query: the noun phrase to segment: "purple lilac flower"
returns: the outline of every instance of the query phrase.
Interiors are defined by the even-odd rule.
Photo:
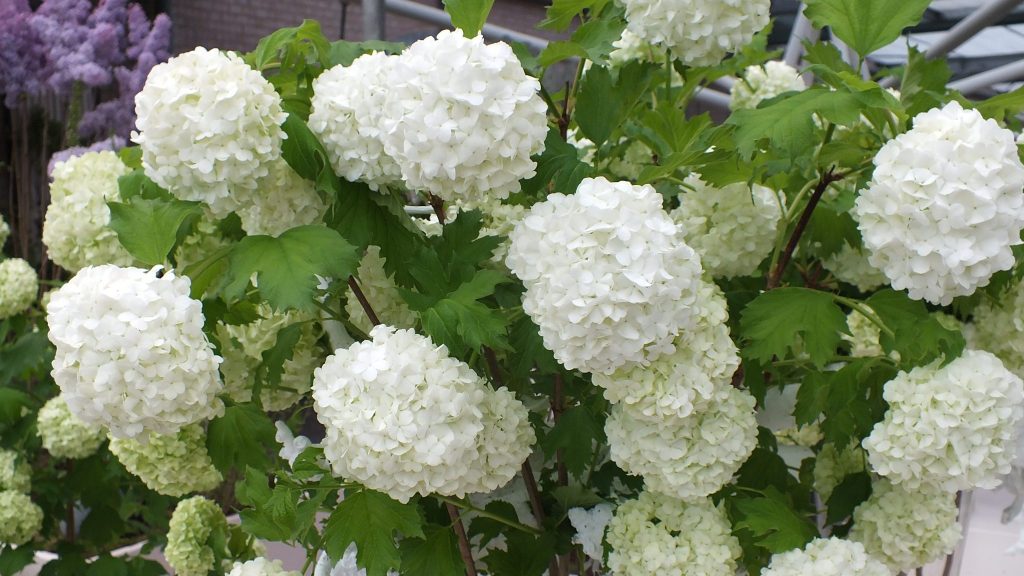
[[[115,136],[96,142],[89,146],[78,146],[65,149],[57,152],[52,155],[47,167],[47,176],[51,175],[54,168],[58,163],[66,161],[71,158],[90,152],[97,152],[110,150],[115,152],[126,146],[126,139]]]

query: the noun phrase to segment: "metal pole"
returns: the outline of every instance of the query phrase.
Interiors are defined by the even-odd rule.
[[[384,0],[361,0],[363,27],[363,40],[381,40],[385,38],[385,11]]]
[[[407,17],[445,27],[451,27],[451,22],[449,15],[441,9],[425,5],[409,0],[376,0],[382,1],[387,11]],[[482,30],[483,36],[489,40],[511,42],[519,42],[534,50],[540,51],[547,47],[549,41],[500,26],[489,24],[485,24]]]
[[[964,43],[983,29],[995,23],[1007,15],[1024,0],[993,0],[981,6],[946,32],[937,42],[929,47],[925,53],[926,58],[932,59],[944,56]]]
[[[798,11],[797,17],[794,22],[793,27],[784,52],[783,61],[787,64],[793,67],[798,67],[803,51],[803,41],[815,39],[818,37],[818,33],[804,14],[805,3],[801,2]]]
[[[984,72],[949,83],[948,87],[964,93],[971,93],[990,86],[996,83],[1018,80],[1024,77],[1024,60],[1020,60]]]
[[[729,95],[709,88],[703,88],[698,90],[694,94],[695,101],[711,107],[727,111],[729,110],[729,104],[731,99]]]

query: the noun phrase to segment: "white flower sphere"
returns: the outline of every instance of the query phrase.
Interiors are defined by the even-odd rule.
[[[402,174],[399,166],[384,150],[381,122],[387,95],[390,88],[387,81],[390,69],[399,56],[389,56],[381,51],[361,56],[347,66],[336,66],[325,71],[314,80],[309,126],[327,151],[333,169],[340,176],[351,181],[364,181],[373,189],[401,181]]]
[[[52,375],[73,414],[86,423],[105,426],[113,437],[143,439],[151,433],[172,434],[184,426],[222,414],[223,406],[217,396],[223,388],[216,368],[221,359],[215,355],[203,331],[204,318],[201,303],[190,297],[190,281],[169,271],[160,276],[158,267],[149,270],[103,265],[85,268],[54,293],[47,308],[49,339],[56,347]]]
[[[216,488],[224,478],[214,466],[206,447],[206,435],[202,425],[194,424],[184,427],[174,435],[151,434],[145,444],[129,439],[112,438],[109,447],[111,452],[130,473],[138,477],[151,489],[161,494],[178,497],[195,492],[205,492]]]
[[[215,568],[216,556],[209,544],[210,536],[216,531],[224,531],[228,528],[226,518],[217,504],[201,496],[195,496],[179,502],[171,516],[164,555],[177,576],[206,576]]]
[[[984,351],[966,350],[962,356],[941,368],[940,361],[899,374],[885,385],[883,396],[889,406],[883,421],[876,424],[871,434],[863,443],[874,471],[911,490],[930,485],[949,491],[998,487],[1010,469],[1016,450],[1016,426],[1024,415],[1024,382],[1005,368],[995,355]]]
[[[682,239],[675,224],[661,206],[661,196],[652,187],[590,178],[583,180],[574,195],[550,194],[545,201],[534,205],[512,232],[506,265],[527,286],[522,307],[537,324],[546,347],[565,368],[607,375],[630,363],[646,364],[663,354],[672,352],[675,335],[693,325],[692,310],[700,283],[701,267],[697,255]]]
[[[770,0],[620,0],[625,7],[628,28],[646,42],[670,49],[675,57],[690,66],[709,66],[717,64],[728,54],[736,51],[751,41],[754,35],[769,23]]]
[[[130,265],[134,259],[119,242],[117,234],[110,227],[110,212],[107,201],[121,201],[117,178],[131,172],[113,151],[87,152],[56,164],[52,172],[53,180],[50,186],[51,201],[45,215],[42,236],[49,258],[66,270],[76,272],[85,266],[107,264]]]
[[[593,374],[593,384],[604,388],[604,397],[614,403],[630,404],[632,410],[652,418],[666,417],[671,418],[685,417],[696,411],[704,410],[720,394],[723,387],[729,386],[733,375],[740,363],[739,353],[729,334],[727,304],[723,293],[714,283],[700,279],[693,311],[695,323],[691,328],[680,332],[674,343],[675,351],[658,357],[648,367],[630,363],[609,375]]]
[[[317,223],[326,211],[326,207],[317,192],[313,183],[301,177],[282,159],[270,164],[269,174],[258,182],[258,190],[246,204],[238,208],[237,212],[241,220],[243,230],[250,235],[263,235],[278,236],[290,228]]]
[[[833,537],[828,539],[819,538],[812,541],[803,548],[773,555],[769,566],[761,572],[761,576],[891,576],[892,573],[886,565],[866,552],[864,546],[859,543]]]
[[[757,108],[760,102],[790,91],[803,91],[807,86],[796,69],[782,61],[770,61],[762,65],[753,65],[746,68],[741,78],[737,79],[730,89],[730,101],[729,106],[732,110]]]
[[[281,107],[281,99],[261,73],[251,68],[237,54],[199,47],[155,66],[148,75],[145,85],[135,98],[138,131],[132,133],[132,140],[140,145],[144,170],[147,176],[179,198],[205,202],[217,217],[223,217],[242,206],[257,188],[259,179],[267,175],[269,166],[281,156],[281,142],[285,137],[281,125],[287,117]]]
[[[16,452],[0,448],[0,490],[9,490],[24,493],[28,493],[31,488],[31,467],[27,461]]]
[[[28,495],[13,490],[2,490],[0,494],[0,544],[19,546],[27,543],[37,535],[42,527],[44,516],[42,509],[32,501]]]
[[[643,477],[648,490],[686,500],[698,499],[712,494],[728,483],[756,446],[757,426],[754,411],[755,401],[751,394],[729,387],[723,389],[713,403],[704,411],[685,417],[648,418],[637,414],[626,404],[613,405],[605,426],[611,459],[628,473]]]
[[[732,534],[732,529],[724,509],[716,507],[708,498],[702,498],[692,502],[683,502],[666,496],[645,491],[635,500],[627,501],[619,506],[607,529],[607,542],[612,548],[608,560],[609,568],[618,574],[634,575],[647,574],[670,574],[678,576],[734,576],[742,552],[738,541]]]
[[[690,188],[683,188],[679,196],[680,206],[671,212],[673,219],[680,224],[684,239],[699,254],[704,270],[713,276],[728,278],[753,274],[761,262],[771,253],[778,224],[783,215],[784,205],[780,197],[764,186],[738,183],[716,188],[705,183],[694,173],[684,180]]]
[[[417,321],[417,316],[408,306],[402,297],[392,277],[385,270],[385,260],[380,254],[379,246],[369,245],[355,274],[359,286],[366,298],[371,303],[374,312],[382,323],[398,328],[413,328]],[[348,288],[345,309],[349,318],[356,327],[368,333],[374,327],[353,291]],[[417,221],[427,221],[422,218]]]
[[[505,485],[520,471],[523,463],[531,454],[536,437],[530,422],[528,409],[507,389],[492,390],[485,387],[485,394],[480,406],[482,414],[483,427],[476,440],[478,452],[474,460],[464,463],[464,476],[460,479],[461,489],[467,492],[488,492]]]
[[[995,272],[1011,268],[1015,261],[1010,247],[1021,243],[1020,234],[1024,224],[1024,171],[1012,133],[973,110],[965,110],[955,101],[940,109],[933,109],[915,117],[913,129],[887,142],[874,158],[875,169],[870,184],[857,198],[852,213],[858,223],[871,264],[884,272],[896,290],[908,290],[909,297],[947,306],[955,296],[971,295],[978,287],[986,285]]]
[[[446,200],[458,200],[469,206],[475,206],[490,199],[501,199],[520,189],[519,180],[535,176],[536,162],[530,158],[542,152],[547,131],[547,107],[539,93],[540,81],[527,75],[510,47],[502,42],[485,44],[482,37],[465,38],[460,30],[444,30],[436,36],[415,42],[392,63],[387,78],[388,91],[381,121],[384,152],[399,164],[404,182],[411,189],[429,192]]]
[[[815,459],[813,473],[813,486],[820,496],[823,502],[827,502],[835,488],[849,475],[865,471],[867,466],[867,458],[863,449],[855,443],[842,450],[837,449],[833,443],[827,443],[822,448]]]
[[[72,414],[63,397],[59,395],[46,402],[37,414],[37,432],[41,439],[44,448],[55,458],[83,459],[95,453],[106,438],[106,432],[102,427],[84,423]]]
[[[226,576],[301,576],[300,572],[285,570],[280,560],[269,560],[263,557],[259,557],[245,562],[235,562]]]
[[[957,520],[958,511],[953,494],[925,488],[907,490],[883,480],[874,483],[872,496],[856,508],[853,515],[854,525],[849,535],[849,539],[862,543],[867,553],[885,563],[893,571],[909,571],[949,554],[960,539],[961,527]]]
[[[36,272],[27,261],[19,258],[12,258],[0,261],[0,320],[22,313],[32,305],[36,298],[38,291],[38,277]]]
[[[506,464],[486,450],[504,449],[516,454],[519,448],[507,446],[480,446],[485,441],[526,436],[516,421],[509,422],[511,429],[484,431],[494,417],[525,417],[525,407],[512,410],[514,399],[483,407],[489,398],[485,383],[468,365],[449,356],[446,346],[435,346],[429,339],[414,332],[381,325],[371,331],[372,340],[355,343],[347,349],[339,349],[314,373],[313,396],[317,418],[327,428],[323,448],[335,474],[384,492],[404,503],[416,494],[462,495],[492,482],[475,476],[493,471],[504,473]],[[472,462],[484,469],[466,472]]]
[[[888,278],[879,270],[871,264],[866,253],[862,249],[852,247],[845,242],[840,250],[830,256],[824,258],[821,262],[823,268],[831,273],[837,280],[856,286],[861,292],[867,292],[889,284]]]

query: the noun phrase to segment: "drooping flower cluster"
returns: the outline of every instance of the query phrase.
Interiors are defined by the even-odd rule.
[[[704,0],[623,0],[628,28],[645,42],[667,48],[682,62],[691,66],[709,66],[717,64],[730,52],[734,52],[748,43],[754,35],[768,24],[770,3],[766,0],[747,2],[740,0],[715,0],[711,2]]]
[[[206,543],[214,531],[226,531],[227,521],[217,504],[201,496],[195,496],[178,502],[170,520],[166,546],[164,550],[164,555],[168,563],[178,576],[206,576],[215,568],[216,552]]]
[[[404,502],[416,494],[464,495],[469,492],[489,491],[509,481],[530,452],[535,436],[528,422],[526,408],[507,391],[492,391],[468,365],[449,356],[447,349],[414,332],[381,325],[371,330],[371,339],[336,351],[314,374],[313,395],[317,417],[327,430],[323,448],[335,474],[360,482]]]
[[[910,571],[950,553],[960,538],[961,528],[957,521],[958,509],[952,494],[925,487],[907,490],[883,480],[873,483],[871,497],[854,510],[854,525],[849,536],[851,540],[861,542],[869,555],[882,561],[893,571]]]
[[[742,76],[732,86],[730,90],[730,101],[729,105],[732,110],[757,108],[761,101],[792,91],[803,91],[807,86],[796,69],[782,61],[769,61],[762,65],[755,65],[747,67]]]
[[[175,497],[195,492],[206,492],[218,486],[223,479],[222,475],[214,466],[206,447],[206,436],[202,425],[195,424],[184,427],[174,435],[151,434],[144,445],[136,440],[111,438],[110,450],[130,473],[138,477],[151,489],[159,493]]]
[[[888,278],[879,270],[871,264],[864,250],[852,247],[848,244],[844,243],[842,247],[835,253],[821,260],[822,268],[828,271],[839,280],[855,286],[862,292],[867,292],[888,284]]]
[[[32,305],[36,298],[38,290],[38,277],[36,272],[27,261],[19,258],[13,258],[0,261],[0,320],[22,313]]]
[[[0,490],[9,490],[24,493],[28,493],[31,488],[31,469],[28,463],[14,451],[4,449],[0,449]]]
[[[152,69],[141,92],[135,97],[138,132],[132,132],[132,140],[140,146],[145,174],[179,198],[206,202],[216,217],[220,218],[245,205],[244,201],[256,192],[260,179],[268,175],[269,166],[280,159],[283,132],[281,125],[287,117],[281,107],[281,100],[270,83],[235,54],[201,47],[175,57]]]
[[[994,355],[984,351],[966,350],[962,356],[943,367],[938,361],[900,374],[885,384],[884,399],[890,404],[884,420],[878,423],[863,443],[873,470],[909,490],[930,485],[947,491],[997,487],[1009,470],[1015,454],[1016,426],[1024,415],[1024,381],[1006,369]]]
[[[220,369],[224,378],[225,390],[231,399],[237,402],[247,402],[251,400],[256,382],[256,368],[262,361],[262,355],[276,344],[279,333],[290,326],[301,323],[299,340],[291,350],[292,356],[283,363],[279,386],[274,387],[263,381],[260,396],[264,408],[273,411],[286,409],[294,404],[311,388],[311,372],[322,363],[323,353],[318,343],[320,332],[311,315],[293,311],[281,312],[272,310],[269,305],[262,304],[257,308],[260,318],[249,323],[238,325],[218,324],[216,332],[221,345],[220,351],[223,357]]]
[[[771,251],[776,230],[784,209],[783,198],[764,186],[738,183],[719,188],[704,183],[699,176],[692,174],[686,180],[687,188],[683,188],[679,196],[680,205],[671,214],[674,220],[680,224],[684,239],[699,254],[704,270],[715,277],[729,277],[750,275]]]
[[[769,566],[761,572],[761,576],[891,576],[891,572],[886,565],[866,552],[864,546],[859,543],[833,537],[828,539],[818,538],[807,544],[804,548],[774,555]]]
[[[593,506],[590,510],[581,507],[571,508],[568,512],[568,517],[573,527],[576,531],[573,541],[581,545],[584,553],[592,559],[599,561],[603,560],[603,543],[605,539],[605,531],[613,517],[614,507],[608,503],[603,503]]]
[[[1024,170],[1012,132],[985,118],[975,110],[964,110],[956,100],[939,109],[933,109],[915,117],[913,129],[887,142],[874,158],[875,169],[869,187],[859,194],[851,214],[856,218],[872,265],[882,270],[897,290],[906,289],[911,297],[947,306],[955,296],[970,295],[979,287],[987,284],[993,273],[1011,268],[1015,261],[1010,247],[1021,243],[1020,234],[1024,224]]]
[[[380,256],[380,247],[369,245],[356,272],[358,284],[368,301],[372,303],[373,311],[382,323],[399,328],[412,328],[417,320],[417,316],[408,306],[402,297],[393,279],[385,270],[385,259]],[[348,317],[356,327],[368,333],[373,326],[353,291],[349,287],[345,307]]]
[[[190,280],[170,272],[160,273],[159,267],[148,270],[104,265],[85,268],[54,293],[47,308],[48,335],[56,349],[52,374],[72,412],[84,422],[107,427],[111,436],[123,438],[144,438],[151,433],[172,434],[184,426],[216,416],[224,409],[217,395],[223,388],[216,368],[219,362],[202,330],[204,321],[201,303],[190,298]]]
[[[715,492],[728,482],[750,454],[756,445],[757,427],[754,411],[755,400],[750,394],[730,387],[723,387],[709,407],[688,417],[668,416],[649,418],[637,414],[626,404],[613,405],[605,426],[611,459],[628,473],[643,477],[648,490],[686,500],[699,499]]]
[[[235,562],[231,569],[225,576],[301,576],[299,572],[286,570],[284,569],[280,560],[270,560],[260,557],[244,562]]]
[[[290,228],[317,223],[326,211],[326,207],[316,190],[312,182],[301,177],[283,160],[269,163],[269,172],[267,176],[259,180],[258,188],[237,211],[243,229],[248,234],[277,236]]]
[[[75,273],[86,266],[106,264],[126,266],[133,262],[133,258],[121,244],[116,233],[109,225],[111,216],[107,201],[120,201],[118,178],[130,171],[113,151],[84,153],[54,166],[50,189],[51,203],[47,209],[43,227],[42,237],[50,259],[65,269]]]
[[[985,350],[994,354],[999,358],[1007,369],[1024,379],[1024,282],[1017,282],[998,304],[984,300],[974,311],[973,321],[964,332],[970,346],[977,349]]]
[[[42,441],[43,446],[53,457],[60,458],[83,459],[95,453],[106,438],[106,434],[102,427],[86,424],[71,413],[63,396],[58,395],[50,399],[37,413],[37,431]]]
[[[42,527],[44,515],[42,509],[32,501],[28,495],[14,490],[0,490],[0,544],[5,544],[19,546],[27,543],[39,532]]]
[[[692,313],[701,272],[699,259],[677,232],[677,227],[661,206],[661,197],[652,187],[590,178],[583,180],[574,195],[550,194],[545,201],[534,205],[513,231],[506,264],[527,287],[522,306],[538,326],[545,345],[565,368],[608,374],[629,363],[646,363],[673,350],[672,342],[678,333],[693,324]]]
[[[845,449],[839,450],[831,443],[826,443],[818,454],[815,460],[813,474],[813,484],[815,489],[819,494],[823,502],[827,502],[835,488],[849,475],[865,471],[867,462],[866,454],[858,445],[852,444]]]
[[[739,543],[731,533],[732,529],[724,510],[716,507],[708,498],[687,503],[649,492],[644,492],[635,500],[627,501],[618,507],[607,531],[607,541],[612,548],[608,561],[609,568],[618,574],[674,574],[680,576],[733,576],[737,568],[737,560],[741,554]]]

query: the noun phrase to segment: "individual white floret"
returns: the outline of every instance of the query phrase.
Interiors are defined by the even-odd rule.
[[[671,574],[679,576],[734,576],[742,552],[738,541],[732,534],[732,529],[724,509],[716,507],[708,498],[685,502],[645,490],[636,500],[627,501],[619,506],[607,529],[607,541],[611,548],[607,565],[617,574]]]
[[[145,444],[129,439],[111,438],[110,450],[130,473],[138,477],[151,489],[161,494],[178,497],[195,492],[207,492],[217,487],[223,480],[221,473],[215,468],[206,447],[206,435],[202,425],[195,424],[185,427],[173,435],[151,434]]]
[[[199,47],[155,66],[135,99],[138,132],[132,132],[132,140],[141,146],[143,169],[147,176],[179,198],[205,202],[218,219],[245,205],[257,189],[259,179],[267,175],[269,166],[281,157],[281,143],[285,136],[281,127],[287,116],[282,109],[280,97],[260,72],[253,69],[234,53]]]
[[[754,35],[769,23],[770,0],[622,0],[629,29],[646,42],[670,49],[673,55],[684,63],[691,66],[709,66],[717,64],[728,54],[738,50],[751,41]]]
[[[566,368],[607,375],[630,363],[645,364],[673,350],[673,339],[693,324],[692,309],[696,301],[701,269],[697,255],[683,240],[675,224],[661,206],[661,196],[651,187],[591,178],[583,180],[574,195],[550,194],[545,201],[534,205],[513,231],[506,265],[526,286],[522,307],[538,326],[545,345]]]
[[[19,258],[12,258],[0,261],[0,320],[22,313],[32,305],[36,298],[38,291],[38,276],[36,272],[28,262]]]
[[[151,433],[172,434],[184,426],[222,414],[223,404],[217,397],[222,387],[217,367],[221,359],[215,355],[203,331],[204,319],[201,302],[190,297],[190,280],[171,271],[161,273],[159,266],[149,270],[104,265],[85,268],[55,292],[47,309],[48,337],[55,347],[52,375],[73,414],[86,423],[105,426],[113,437],[143,439]]]
[[[740,362],[739,353],[729,334],[727,304],[723,293],[714,283],[700,279],[693,311],[695,324],[688,329],[681,331],[674,342],[675,351],[658,357],[648,367],[630,363],[609,375],[593,374],[593,383],[603,388],[605,398],[614,403],[624,403],[648,417],[684,417],[707,408],[724,387],[728,386]]]
[[[226,532],[227,528],[226,518],[216,503],[201,496],[195,496],[178,503],[170,519],[164,555],[168,563],[174,569],[176,576],[207,576],[215,567],[216,554],[209,542],[211,535],[215,532]]]
[[[840,250],[821,261],[823,268],[828,271],[839,280],[855,286],[862,292],[868,292],[888,284],[888,278],[878,269],[871,265],[867,255],[862,249],[852,247],[845,242]]]
[[[85,423],[72,414],[63,397],[59,395],[47,401],[37,414],[37,432],[41,439],[44,448],[55,458],[63,458],[82,459],[94,454],[106,439],[106,432],[102,427]]]
[[[540,81],[527,75],[510,47],[501,41],[486,45],[481,36],[466,39],[460,30],[445,31],[410,45],[391,65],[386,82],[388,89],[381,122],[384,151],[398,163],[405,183],[410,189],[428,192],[447,200],[458,200],[468,206],[476,206],[492,199],[501,199],[520,189],[519,180],[535,176],[536,163],[531,157],[542,152],[547,131],[547,107],[539,93]]]
[[[1012,133],[974,110],[965,110],[956,101],[915,116],[913,129],[887,142],[874,158],[875,169],[868,188],[860,192],[853,209],[871,264],[883,271],[895,289],[908,291],[909,297],[947,306],[955,296],[971,295],[978,287],[986,285],[994,273],[1013,267],[1015,260],[1010,247],[1021,243],[1020,234],[1024,224],[1024,171]]]
[[[568,512],[568,517],[576,533],[573,538],[574,542],[580,544],[585,554],[589,557],[599,562],[603,560],[603,545],[605,538],[605,531],[612,519],[614,511],[614,505],[607,503],[601,503],[589,509],[579,507],[571,508]]]
[[[949,491],[977,488],[994,488],[1001,484],[1003,476],[1008,473],[1015,454],[1017,424],[1024,415],[1024,382],[1005,368],[995,355],[982,351],[969,350],[946,366],[940,366],[940,361],[899,374],[885,385],[883,396],[889,406],[883,421],[876,424],[870,436],[863,441],[872,469],[909,490],[930,485]]]
[[[417,316],[408,306],[400,294],[392,276],[385,271],[385,260],[380,254],[379,246],[369,245],[355,273],[360,288],[380,321],[385,324],[399,328],[413,328],[417,321]],[[348,288],[345,309],[349,318],[356,327],[368,333],[373,326],[353,291]],[[426,221],[421,218],[416,221]]]
[[[44,517],[42,509],[32,501],[28,495],[12,490],[1,490],[0,495],[0,544],[19,546],[28,543],[41,530]]]
[[[264,235],[277,236],[291,228],[319,222],[326,209],[312,182],[301,177],[282,159],[270,164],[269,174],[259,181],[257,191],[246,204],[237,210],[243,229],[248,235]]]
[[[643,477],[648,490],[686,500],[703,498],[715,492],[728,483],[756,446],[757,426],[754,411],[755,399],[749,394],[733,388],[724,388],[711,406],[702,411],[686,417],[671,417],[649,418],[635,413],[627,404],[614,405],[605,426],[611,459],[628,473]]]
[[[757,108],[760,102],[790,91],[803,91],[807,86],[796,69],[782,61],[769,61],[762,65],[754,65],[747,67],[742,75],[731,87],[729,107],[733,110]]]
[[[299,455],[307,448],[314,445],[308,437],[301,435],[296,436],[284,421],[275,421],[275,427],[277,431],[275,434],[275,440],[282,445],[278,453],[279,457],[287,461],[291,467]]]
[[[280,560],[269,560],[263,557],[259,557],[245,562],[235,562],[226,576],[301,576],[300,572],[285,570]]]
[[[31,488],[31,468],[25,458],[12,450],[0,449],[0,490],[9,490],[24,493],[28,493]]]
[[[334,171],[340,176],[351,181],[364,181],[373,189],[401,181],[401,169],[394,159],[384,152],[382,118],[387,95],[390,88],[387,81],[391,67],[398,57],[379,52],[360,56],[348,66],[336,66],[325,71],[314,80],[309,127],[317,136],[327,152]]]
[[[107,202],[121,200],[117,178],[131,172],[113,151],[87,152],[59,163],[54,167],[50,189],[50,201],[43,224],[42,238],[49,258],[66,270],[76,272],[85,266],[105,264],[130,265],[134,259],[121,244],[110,224],[111,217]]]
[[[685,181],[689,187],[683,188],[679,196],[680,205],[670,213],[680,225],[684,239],[699,254],[704,270],[713,276],[728,278],[753,274],[761,262],[771,253],[778,224],[782,217],[784,206],[780,196],[764,186],[738,183],[716,188],[705,183],[695,174],[691,174]]]
[[[853,517],[854,523],[849,539],[863,543],[867,553],[888,565],[892,572],[909,571],[945,556],[951,552],[961,536],[961,527],[957,520],[958,511],[953,494],[925,487],[907,490],[883,480],[874,483],[871,497],[855,509]]]
[[[865,471],[867,464],[866,454],[858,445],[853,444],[842,450],[838,450],[833,443],[826,443],[815,458],[813,474],[813,484],[815,489],[819,494],[823,502],[827,502],[835,488],[849,475]]]
[[[861,543],[832,537],[827,539],[819,538],[812,541],[803,548],[773,555],[769,566],[762,571],[760,576],[891,576],[891,572],[887,566],[867,553]]]

